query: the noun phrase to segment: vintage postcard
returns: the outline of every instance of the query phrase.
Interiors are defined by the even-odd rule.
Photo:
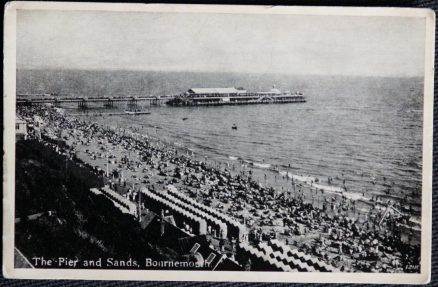
[[[3,273],[8,278],[102,279],[129,280],[303,282],[427,283],[430,279],[431,253],[432,139],[435,14],[427,9],[231,6],[209,5],[123,4],[40,2],[12,2],[6,5],[5,22],[3,225]]]

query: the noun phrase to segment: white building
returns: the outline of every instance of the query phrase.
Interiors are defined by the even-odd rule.
[[[27,140],[28,133],[27,130],[27,122],[22,119],[17,117],[16,120],[15,130],[16,136],[16,140]]]

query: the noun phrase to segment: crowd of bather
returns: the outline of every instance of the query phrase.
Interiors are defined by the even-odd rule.
[[[315,205],[304,200],[304,192],[318,193],[318,189],[306,188],[304,182],[293,182],[293,191],[281,192],[272,187],[263,185],[254,178],[250,170],[237,172],[226,164],[218,166],[205,160],[196,159],[176,147],[151,141],[148,136],[117,128],[108,127],[67,115],[52,107],[43,105],[29,107],[21,106],[17,108],[17,113],[31,124],[36,114],[46,123],[38,131],[38,135],[44,135],[64,141],[67,154],[73,157],[81,150],[90,159],[102,158],[106,161],[111,161],[117,166],[106,173],[107,178],[114,189],[134,201],[141,185],[151,190],[163,188],[169,184],[177,186],[179,190],[205,204],[211,206],[246,225],[250,231],[250,241],[256,242],[279,239],[290,245],[329,262],[344,271],[383,272],[406,272],[406,266],[419,265],[419,247],[402,238],[402,226],[408,225],[408,217],[401,215],[388,216],[383,222],[384,210],[376,210],[367,215],[365,220],[350,216],[349,211],[356,209],[356,202],[343,196],[325,198],[322,205]],[[116,147],[125,151],[125,154],[113,154],[108,146]],[[99,166],[99,172],[104,175],[105,166]],[[92,150],[90,145],[97,145]]]

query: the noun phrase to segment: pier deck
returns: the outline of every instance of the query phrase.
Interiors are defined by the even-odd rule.
[[[300,95],[289,95],[273,96],[267,97],[259,96],[253,95],[255,96],[247,96],[225,97],[196,97],[192,98],[188,97],[176,97],[166,102],[171,106],[211,106],[234,105],[241,105],[264,104],[274,104],[297,103],[305,103],[306,99]]]

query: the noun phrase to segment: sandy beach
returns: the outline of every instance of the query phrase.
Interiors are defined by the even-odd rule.
[[[414,219],[405,212],[400,212],[402,206],[397,202],[384,201],[376,197],[349,191],[342,177],[321,179],[304,175],[296,175],[287,170],[280,170],[268,164],[245,161],[231,155],[226,162],[213,161],[201,154],[196,154],[184,147],[162,141],[157,137],[132,130],[100,125],[89,121],[84,121],[47,106],[17,108],[18,115],[31,120],[38,114],[44,121],[44,125],[39,132],[43,141],[54,143],[59,151],[88,165],[104,178],[105,182],[117,192],[135,202],[141,189],[146,188],[152,191],[161,191],[172,185],[180,192],[235,219],[249,229],[250,240],[261,240],[278,239],[290,246],[306,252],[334,265],[342,271],[387,272],[403,272],[404,266],[415,263],[419,258],[419,228]]]

